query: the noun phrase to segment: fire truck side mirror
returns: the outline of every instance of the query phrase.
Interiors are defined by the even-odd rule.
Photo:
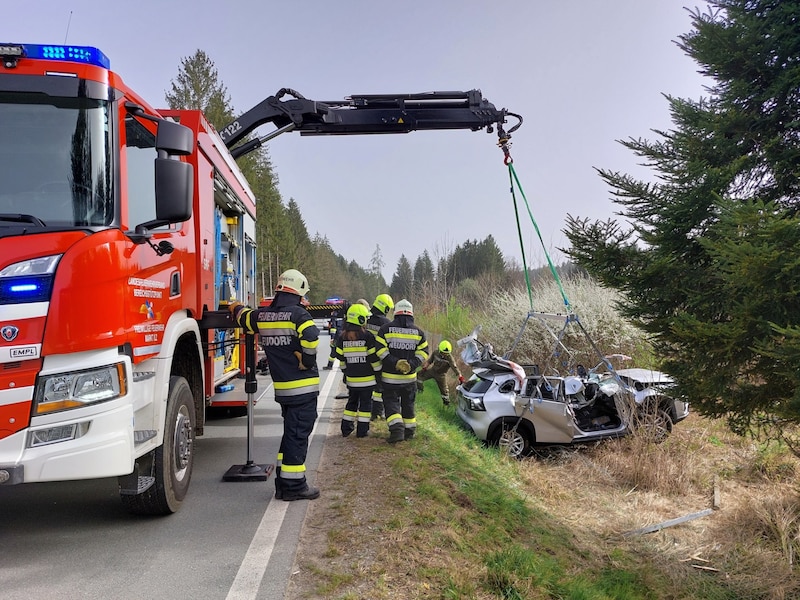
[[[194,148],[194,138],[191,129],[170,120],[159,120],[155,147],[158,153],[155,164],[156,208],[156,221],[163,223],[172,223],[183,222],[191,218],[193,189],[193,168],[191,164],[179,161],[175,156],[185,156],[191,154]]]
[[[156,141],[156,149],[170,155],[186,156],[191,154],[194,148],[194,142],[192,130],[187,127],[173,121],[165,120],[159,120]]]
[[[156,204],[156,221],[164,223],[174,223],[187,221],[191,217],[192,211],[193,185],[193,168],[191,164],[167,158],[157,158],[155,166]]]

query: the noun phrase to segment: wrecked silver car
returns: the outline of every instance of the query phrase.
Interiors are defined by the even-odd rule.
[[[537,445],[573,444],[626,435],[636,428],[643,428],[656,441],[661,441],[669,435],[674,424],[687,417],[689,409],[688,403],[669,394],[673,380],[662,372],[646,369],[607,369],[611,363],[606,359],[590,370],[578,365],[574,376],[547,376],[540,374],[537,365],[520,365],[495,354],[491,346],[477,341],[477,329],[472,335],[459,341],[462,359],[474,369],[472,377],[457,387],[457,414],[463,422],[478,438],[491,445],[498,445],[512,457],[525,457]]]

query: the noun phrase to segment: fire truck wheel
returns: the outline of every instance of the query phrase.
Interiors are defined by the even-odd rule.
[[[185,378],[172,376],[170,380],[170,384],[163,444],[153,451],[146,461],[144,456],[139,460],[151,468],[140,469],[142,474],[152,473],[155,481],[141,494],[120,496],[130,512],[149,515],[164,515],[177,512],[188,490],[193,466],[194,448],[195,413],[193,397],[190,387]]]

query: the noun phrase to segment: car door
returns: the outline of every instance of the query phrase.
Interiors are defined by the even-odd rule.
[[[575,434],[574,414],[565,399],[563,379],[559,377],[545,377],[536,376],[526,378],[523,385],[523,394],[531,398],[523,413],[523,417],[531,421],[534,426],[537,443],[571,443]]]

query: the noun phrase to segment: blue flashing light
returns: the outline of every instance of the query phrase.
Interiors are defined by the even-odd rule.
[[[38,286],[34,284],[23,284],[19,285],[11,285],[9,289],[12,292],[28,292],[37,290]]]
[[[0,305],[19,304],[49,301],[52,292],[53,280],[52,274],[30,276],[9,278],[5,279],[0,278]]]
[[[85,46],[57,45],[23,44],[26,57],[31,58],[75,62],[97,66],[110,70],[110,62],[106,55],[97,48]]]

